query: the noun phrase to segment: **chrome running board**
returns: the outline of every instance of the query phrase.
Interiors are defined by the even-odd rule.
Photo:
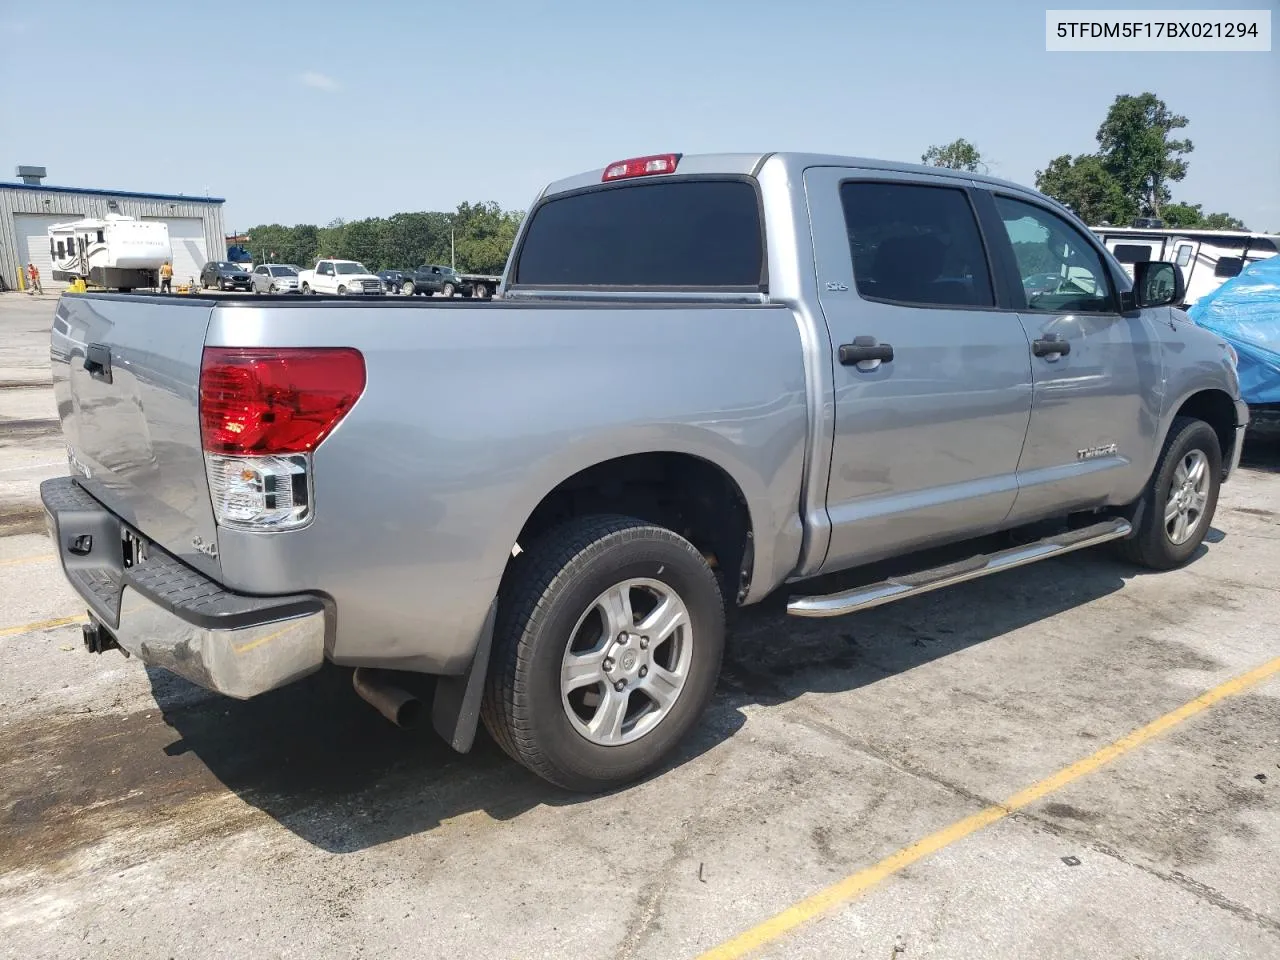
[[[787,612],[793,616],[820,618],[840,616],[978,578],[1124,537],[1131,533],[1131,524],[1123,518],[1115,518],[995,553],[977,556],[954,563],[827,595],[792,598],[788,603]]]

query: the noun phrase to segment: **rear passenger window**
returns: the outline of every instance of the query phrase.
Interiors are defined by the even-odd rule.
[[[965,192],[955,188],[908,184],[860,182],[841,185],[841,196],[853,262],[853,273],[858,292],[865,298],[908,304],[953,307],[991,307],[994,303],[990,273],[976,218]]]

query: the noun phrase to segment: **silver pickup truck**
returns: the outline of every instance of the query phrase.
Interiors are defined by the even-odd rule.
[[[609,788],[651,772],[696,723],[714,691],[725,639],[725,606],[752,604],[788,584],[792,615],[832,617],[1111,540],[1134,562],[1160,570],[1188,561],[1210,526],[1220,485],[1238,462],[1246,419],[1231,347],[1169,306],[1182,301],[1182,276],[1172,263],[1140,263],[1132,281],[1084,225],[1053,201],[1018,185],[975,175],[871,160],[782,153],[634,158],[549,185],[534,202],[513,249],[496,302],[67,294],[52,321],[52,367],[72,473],[41,488],[66,575],[89,606],[86,646],[124,651],[235,698],[253,697],[331,663],[353,669],[355,689],[392,719],[406,724],[429,708],[409,692],[412,673],[435,676],[432,723],[457,750],[469,750],[480,720],[511,757],[552,782],[583,792]],[[805,579],[1002,531],[1000,549],[832,595],[805,595]]]

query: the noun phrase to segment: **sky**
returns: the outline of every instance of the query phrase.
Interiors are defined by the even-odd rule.
[[[490,0],[480,3],[340,2],[229,4],[71,0],[52,5],[0,0],[0,180],[9,180],[17,163],[47,166],[50,184],[225,197],[229,232],[266,222],[317,223],[494,200],[506,208],[526,208],[547,181],[648,153],[799,150],[918,162],[926,147],[963,137],[978,145],[995,175],[1030,185],[1052,157],[1096,150],[1094,134],[1116,94],[1152,91],[1191,122],[1182,134],[1195,143],[1186,180],[1173,186],[1174,198],[1240,217],[1253,229],[1280,231],[1280,49],[1265,53],[1048,53],[1045,48],[1045,6],[1018,0],[895,0],[613,0]],[[1201,0],[1184,8],[1270,8],[1279,30],[1278,0]],[[1170,9],[1170,4],[1086,2],[1082,8]]]

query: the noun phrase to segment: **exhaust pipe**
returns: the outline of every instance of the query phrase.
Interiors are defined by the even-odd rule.
[[[423,709],[423,702],[413,694],[389,681],[385,671],[369,668],[356,667],[353,674],[353,686],[358,695],[394,724],[402,728],[412,728],[420,720]]]

